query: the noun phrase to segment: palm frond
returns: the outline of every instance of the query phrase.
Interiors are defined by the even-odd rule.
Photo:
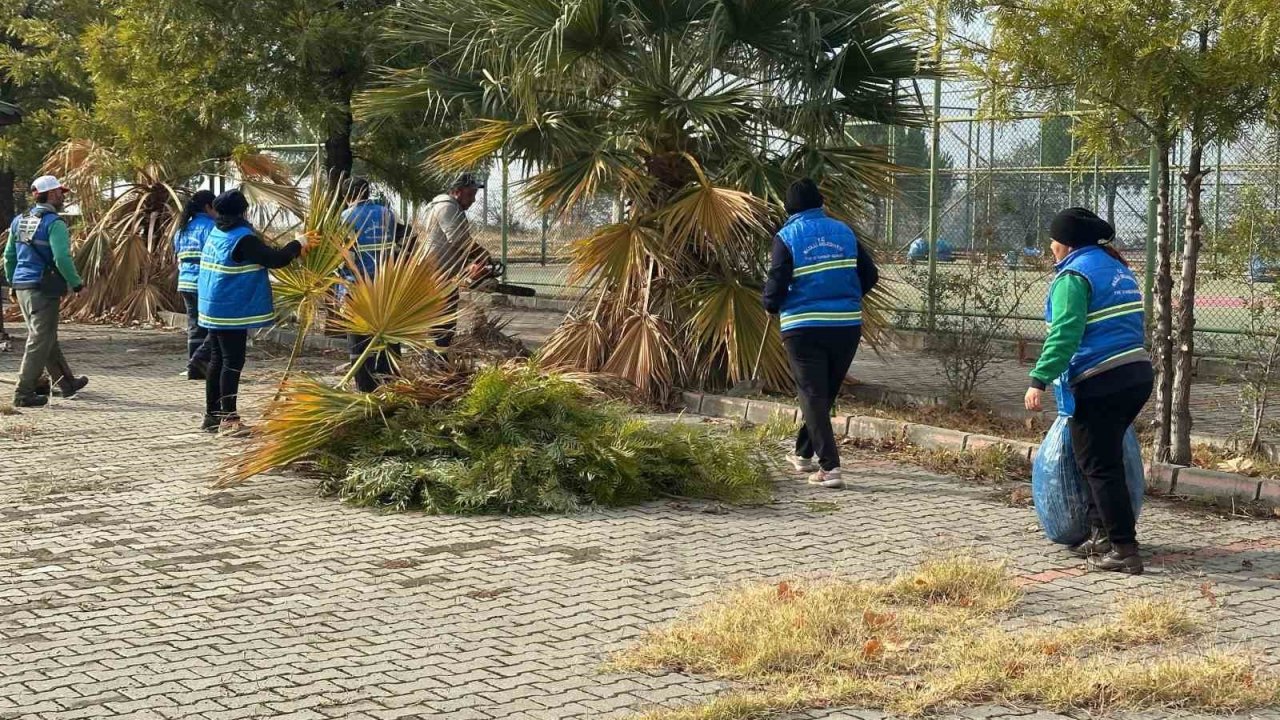
[[[611,346],[610,335],[598,314],[594,313],[571,315],[562,321],[539,349],[537,358],[542,365],[550,369],[573,370],[591,373],[599,370],[604,364]]]
[[[677,354],[672,341],[673,331],[659,315],[647,312],[636,312],[624,322],[615,345],[610,349],[608,358],[602,368],[604,372],[618,376],[634,384],[640,393],[648,398],[659,399],[673,387],[673,381],[678,368]]]
[[[302,198],[301,190],[293,185],[278,184],[274,182],[244,178],[240,182],[240,186],[246,197],[252,205],[279,206],[297,217],[304,216],[306,206]]]
[[[283,467],[302,458],[331,440],[345,426],[377,415],[387,402],[382,394],[353,392],[331,387],[317,380],[301,378],[286,383],[278,400],[269,406],[249,448],[234,457],[213,487],[224,488],[238,484],[258,474]]]
[[[232,154],[232,162],[238,172],[243,179],[283,186],[289,186],[293,184],[293,175],[287,164],[277,156],[266,153],[247,151],[241,151]]]
[[[567,276],[567,283],[572,286],[587,281],[598,283],[615,290],[626,287],[627,283],[642,275],[648,258],[654,258],[660,265],[663,260],[661,244],[662,240],[655,229],[634,221],[603,226],[592,234],[573,242],[570,246],[570,266]]]
[[[708,276],[696,283],[689,292],[689,301],[693,310],[689,321],[692,333],[697,342],[691,366],[700,374],[696,379],[702,384],[733,384],[749,379],[755,370],[756,356],[760,354],[760,376],[768,388],[779,389],[789,387],[790,371],[779,328],[772,322],[761,304],[759,287],[744,284],[735,276],[722,277]],[[759,353],[762,339],[766,341],[764,351]]]
[[[383,259],[373,277],[366,275],[358,264],[348,261],[348,268],[356,279],[348,285],[345,300],[339,309],[336,325],[345,332],[370,337],[369,352],[378,352],[393,344],[398,344],[410,349],[434,348],[433,332],[456,317],[456,309],[450,307],[450,295],[456,291],[456,284],[429,261],[423,253],[399,253]]]
[[[341,184],[331,183],[324,175],[318,174],[312,178],[308,205],[301,231],[309,240],[307,250],[297,262],[272,272],[274,305],[279,320],[296,319],[304,329],[310,325],[321,310],[326,299],[342,281],[338,273],[356,239],[356,230],[341,218],[347,196]]]
[[[708,252],[754,246],[769,235],[763,223],[767,208],[761,199],[745,192],[711,185],[704,177],[702,182],[691,184],[660,212],[659,218],[671,241],[690,243]]]

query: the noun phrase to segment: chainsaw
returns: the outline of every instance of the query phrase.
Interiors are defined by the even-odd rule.
[[[504,263],[492,257],[479,261],[471,266],[470,281],[469,288],[475,291],[500,294],[519,297],[532,297],[536,295],[535,289],[529,287],[502,282],[501,279],[505,276],[506,268]]]

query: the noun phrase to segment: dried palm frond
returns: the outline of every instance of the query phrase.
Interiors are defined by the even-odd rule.
[[[312,180],[307,211],[300,231],[309,239],[306,250],[299,260],[283,268],[272,271],[274,303],[278,322],[294,320],[298,323],[294,344],[281,380],[281,387],[287,381],[302,347],[302,342],[317,320],[328,298],[343,281],[338,273],[356,239],[356,230],[341,218],[348,197],[341,184],[331,183],[321,175],[315,175]]]
[[[476,371],[471,367],[455,364],[438,365],[427,367],[409,362],[403,365],[399,376],[381,386],[378,392],[385,396],[409,401],[419,406],[428,407],[455,400],[465,394]]]
[[[790,379],[789,365],[779,330],[761,305],[759,289],[743,284],[735,276],[708,276],[695,283],[689,294],[691,310],[690,329],[697,342],[689,366],[695,368],[695,380],[700,384],[716,385],[722,377],[730,385],[752,378],[763,335],[768,332],[760,362],[759,376],[767,388],[780,389],[788,387]]]
[[[550,368],[575,369],[593,373],[603,367],[610,345],[610,336],[597,313],[572,315],[560,323],[539,350],[538,357],[543,365]]]
[[[713,185],[696,161],[689,160],[698,177],[698,181],[690,184],[656,215],[666,231],[669,241],[691,244],[706,252],[752,248],[758,243],[759,238],[768,236],[763,221],[767,214],[767,207],[763,200],[743,191]]]
[[[604,372],[616,375],[629,381],[646,397],[658,397],[673,385],[677,354],[671,340],[673,334],[667,323],[656,314],[646,313],[634,313],[624,324],[616,344],[610,349],[608,359],[602,368]]]
[[[282,186],[293,185],[293,175],[287,164],[277,156],[265,153],[249,151],[238,151],[233,153],[232,160],[241,177],[246,180],[266,182]]]
[[[607,225],[598,229],[592,234],[575,241],[570,246],[570,266],[566,280],[567,284],[573,286],[588,280],[614,288],[625,288],[630,280],[641,278],[649,258],[659,256],[662,239],[654,228],[644,226],[634,222]]]
[[[383,260],[371,278],[356,264],[348,261],[348,267],[356,279],[348,285],[345,301],[340,307],[335,325],[342,331],[371,338],[363,356],[354,363],[344,383],[348,381],[369,355],[396,344],[412,350],[434,348],[433,333],[456,317],[456,308],[450,307],[450,298],[456,291],[456,284],[421,253],[399,253]]]
[[[258,474],[283,467],[304,457],[332,439],[335,433],[348,424],[378,415],[388,403],[387,396],[381,394],[353,392],[331,387],[316,380],[301,378],[286,383],[279,399],[268,407],[262,422],[255,430],[255,436],[248,449],[234,458],[214,486],[220,488],[232,486]]]

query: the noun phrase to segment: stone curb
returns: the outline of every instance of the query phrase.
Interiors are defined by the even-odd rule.
[[[834,416],[833,425],[836,434],[863,440],[893,440],[906,441],[923,448],[968,452],[996,446],[1006,446],[1029,464],[1033,462],[1039,444],[884,418],[861,416]],[[1168,464],[1146,464],[1147,493],[1158,495],[1181,495],[1240,501],[1260,500],[1280,504],[1280,482],[1249,477],[1237,474]],[[799,420],[798,406],[780,402],[734,398],[714,394],[684,391],[681,402],[688,413],[761,423],[780,415],[785,419]]]

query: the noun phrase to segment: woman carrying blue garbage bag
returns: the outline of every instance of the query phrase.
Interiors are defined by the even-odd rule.
[[[1124,435],[1152,394],[1154,372],[1144,345],[1143,304],[1139,283],[1119,253],[1109,245],[1115,234],[1113,226],[1085,208],[1069,208],[1055,215],[1050,226],[1051,246],[1057,274],[1051,286],[1045,314],[1049,327],[1041,355],[1031,373],[1031,386],[1025,394],[1026,409],[1040,412],[1046,386],[1061,377],[1075,397],[1075,410],[1068,423],[1075,460],[1090,490],[1089,516],[1093,532],[1071,550],[1077,555],[1094,559],[1096,568],[1141,575],[1143,567],[1136,536],[1136,520],[1126,482],[1123,455]]]

